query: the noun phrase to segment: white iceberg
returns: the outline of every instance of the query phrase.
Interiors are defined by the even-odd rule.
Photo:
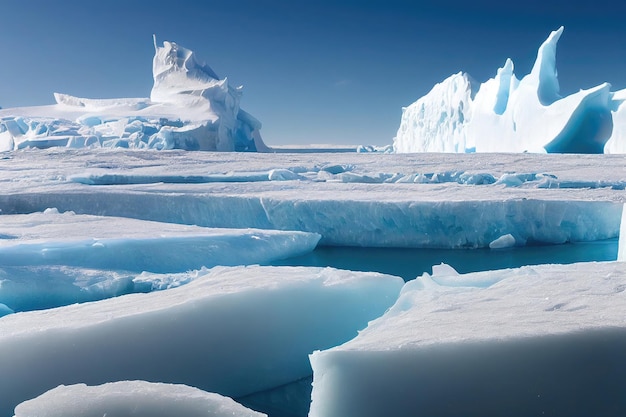
[[[400,153],[425,152],[464,152],[475,147],[473,143],[466,143],[465,125],[471,116],[471,103],[477,89],[476,82],[467,74],[462,72],[453,75],[441,83],[435,85],[431,91],[424,97],[407,107],[402,109],[401,123],[394,140],[393,147],[394,151]]]
[[[394,139],[394,150],[401,153],[414,152],[513,152],[592,153],[615,152],[621,149],[622,110],[615,113],[621,102],[616,101],[621,95],[612,95],[608,83],[564,97],[560,97],[556,66],[556,45],[563,31],[563,27],[551,33],[539,49],[535,63],[530,73],[520,80],[516,78],[512,61],[508,58],[503,67],[498,70],[495,77],[479,85],[473,81],[468,74],[460,73],[453,75],[433,88],[428,94],[403,110],[400,126]],[[613,133],[613,124],[618,125]]]
[[[180,384],[153,383],[144,381],[119,381],[96,386],[88,386],[84,384],[61,385],[33,399],[23,402],[16,407],[14,417],[77,417],[100,416],[169,417],[175,416],[184,417],[225,417],[229,416],[252,417],[262,417],[266,415],[246,408],[229,398],[223,396]]]
[[[514,247],[516,242],[514,237],[510,234],[506,234],[499,237],[493,241],[488,244],[490,245],[488,245],[490,249],[500,249]]]
[[[243,87],[232,87],[226,78],[220,79],[208,65],[198,63],[193,52],[173,42],[165,41],[162,47],[157,46],[155,37],[155,54],[153,62],[153,72],[154,84],[149,98],[90,99],[55,93],[56,105],[0,109],[0,151],[32,147],[45,148],[55,146],[75,147],[110,147],[199,150],[216,151],[262,151],[267,150],[260,136],[261,123],[239,107]]]

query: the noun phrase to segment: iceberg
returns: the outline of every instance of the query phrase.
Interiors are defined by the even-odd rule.
[[[262,417],[266,415],[246,408],[229,398],[223,396],[180,384],[153,383],[145,381],[118,381],[95,386],[88,386],[84,384],[61,385],[33,399],[23,402],[16,407],[14,417],[61,417],[108,416],[163,417],[179,416],[192,417],[204,417],[208,416],[219,417],[235,416],[246,417]]]
[[[131,294],[109,299],[46,310],[10,314],[0,318],[0,399],[0,416],[7,416],[20,403],[61,385],[84,383],[91,385],[128,380],[183,384],[235,398],[278,387],[312,375],[307,355],[317,349],[325,349],[350,340],[373,319],[383,314],[396,300],[404,282],[401,278],[377,273],[362,273],[326,268],[249,266],[245,267],[215,267],[186,285],[146,294]]]
[[[394,151],[400,153],[423,152],[462,152],[475,148],[474,144],[466,143],[465,124],[470,117],[472,99],[475,95],[478,88],[475,81],[467,74],[461,72],[453,75],[441,83],[435,85],[428,94],[403,110],[401,122],[393,145]]]
[[[497,415],[523,416],[549,414],[557,416],[588,415],[620,415],[626,407],[626,377],[623,370],[626,366],[626,322],[623,309],[626,292],[626,264],[619,262],[592,263],[566,265],[546,265],[460,275],[448,267],[434,268],[433,275],[426,274],[406,284],[393,307],[349,342],[327,350],[314,352],[310,357],[314,375],[310,417],[350,416],[474,416]]]
[[[28,147],[45,148],[59,146],[75,148],[88,147],[108,147],[201,150],[208,151],[267,151],[260,134],[261,123],[251,115],[240,108],[242,87],[232,87],[226,77],[222,79],[207,65],[198,63],[193,52],[173,42],[164,41],[162,46],[157,46],[156,36],[154,40],[155,52],[153,63],[153,87],[148,98],[90,99],[55,93],[56,105],[0,109],[0,152]]]
[[[532,71],[519,81],[515,75],[513,62],[508,58],[503,67],[498,70],[495,77],[479,85],[467,74],[461,72],[453,75],[433,88],[429,93],[403,110],[400,125],[393,143],[395,152],[489,152],[586,153],[621,152],[621,130],[624,123],[619,100],[623,93],[610,93],[610,84],[606,83],[564,97],[560,97],[556,66],[556,51],[557,43],[563,31],[562,27],[552,33],[540,47]]]

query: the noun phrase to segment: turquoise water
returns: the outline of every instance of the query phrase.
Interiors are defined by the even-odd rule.
[[[426,272],[431,273],[433,265],[437,265],[443,262],[452,266],[460,273],[518,267],[526,265],[553,263],[565,264],[578,262],[599,261],[611,261],[617,259],[618,239],[601,241],[544,246],[527,246],[495,250],[487,249],[426,249],[337,247],[322,246],[308,254],[272,263],[272,265],[301,266],[325,266],[360,271],[375,271],[400,276],[406,280],[410,280]]]

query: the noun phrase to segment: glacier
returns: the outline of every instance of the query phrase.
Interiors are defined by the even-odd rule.
[[[610,92],[611,85],[607,83],[563,97],[559,93],[559,85],[556,67],[556,51],[558,41],[563,31],[563,27],[551,33],[538,50],[537,57],[531,72],[519,80],[515,75],[513,62],[508,58],[493,78],[479,84],[468,74],[460,72],[434,86],[430,92],[402,110],[401,122],[393,142],[393,150],[400,153],[415,152],[500,152],[573,153],[624,153],[624,136],[622,132],[626,125],[623,115],[625,91]]]
[[[157,46],[156,35],[154,41],[155,53],[153,61],[153,85],[149,98],[90,99],[55,93],[55,105],[0,109],[0,151],[31,147],[44,148],[58,146],[74,148],[89,147],[105,147],[231,151],[264,151],[268,149],[263,142],[260,134],[261,122],[239,107],[243,88],[231,86],[227,78],[220,79],[210,67],[197,61],[193,52],[173,42],[164,41],[162,46]]]

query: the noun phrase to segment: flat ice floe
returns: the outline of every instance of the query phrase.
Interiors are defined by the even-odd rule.
[[[229,398],[179,384],[150,383],[145,381],[121,381],[95,386],[80,384],[65,386],[61,385],[33,399],[22,403],[16,407],[15,417],[72,417],[101,416],[170,417],[174,416],[185,417],[225,417],[229,416],[252,417],[262,417],[266,415],[246,408]]]
[[[43,212],[20,215],[3,215],[0,227],[0,266],[24,266],[61,265],[114,270],[164,272],[179,272],[218,265],[240,265],[262,263],[306,253],[314,249],[320,236],[309,233],[246,229],[221,229],[103,216],[79,215],[72,212],[59,213],[57,209],[48,209]]]
[[[78,215],[71,212],[60,213],[55,209],[48,209],[43,212],[20,215],[3,215],[0,224],[0,316],[13,312],[56,307],[73,303],[91,301],[131,293],[159,290],[181,285],[194,279],[203,272],[198,270],[219,265],[226,266],[264,264],[310,252],[315,248],[320,236],[312,233],[246,229],[220,229],[104,216]]]
[[[449,267],[437,267],[432,277],[427,274],[405,285],[396,304],[380,318],[372,322],[354,339],[340,346],[312,354],[310,358],[314,372],[311,417],[349,416],[470,416],[503,415],[514,416],[545,415],[562,416],[621,415],[626,407],[626,360],[623,353],[626,347],[626,264],[621,262],[546,265],[459,275]]]
[[[83,383],[92,385],[124,380],[142,380],[167,383],[181,383],[231,397],[239,397],[280,386],[312,375],[307,355],[317,349],[326,349],[351,339],[373,319],[383,314],[397,298],[403,283],[401,278],[375,273],[363,273],[322,268],[252,266],[248,267],[216,267],[184,286],[147,294],[131,294],[105,300],[40,311],[11,314],[0,318],[0,399],[0,416],[8,416],[16,405],[60,385]]]

